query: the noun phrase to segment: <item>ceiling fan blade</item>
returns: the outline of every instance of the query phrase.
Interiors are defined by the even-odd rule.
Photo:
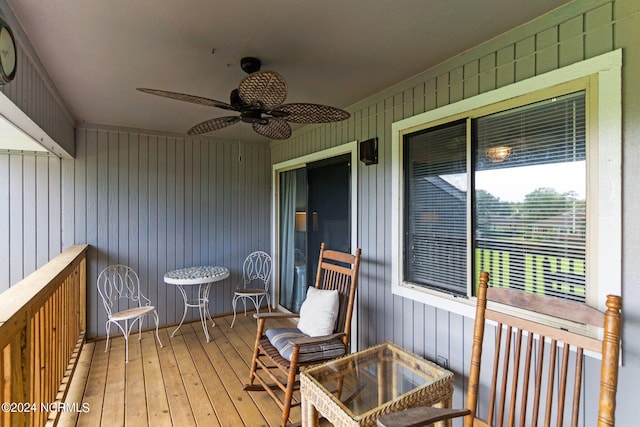
[[[271,115],[290,122],[307,124],[316,123],[327,123],[345,120],[350,117],[350,113],[338,108],[319,104],[301,103],[292,103],[279,106],[268,113]]]
[[[190,135],[198,135],[210,132],[224,128],[240,122],[240,117],[236,116],[227,116],[225,117],[220,117],[208,120],[198,124],[189,129],[187,133]]]
[[[275,108],[284,102],[287,94],[287,87],[286,82],[280,74],[272,71],[258,71],[249,75],[242,80],[238,88],[239,95],[244,102],[252,106],[268,110]]]
[[[270,118],[266,125],[255,123],[252,125],[255,132],[259,134],[272,139],[276,139],[280,140],[287,139],[291,136],[291,128],[288,123],[283,120],[274,118]]]
[[[207,98],[181,93],[167,91],[154,89],[144,88],[137,88],[137,90],[146,93],[165,97],[177,100],[189,102],[202,105],[215,107],[228,110],[238,111],[235,107],[227,103]]]

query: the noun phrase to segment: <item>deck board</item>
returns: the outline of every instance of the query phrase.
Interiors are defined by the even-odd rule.
[[[206,343],[200,322],[185,323],[175,337],[170,336],[174,328],[160,329],[160,337],[164,347],[160,347],[151,331],[143,332],[143,339],[139,342],[136,334],[132,335],[129,342],[129,363],[125,364],[125,347],[123,337],[112,338],[109,352],[104,351],[105,342],[101,340],[85,345],[80,359],[91,364],[73,377],[72,384],[77,390],[84,390],[82,397],[77,392],[69,396],[89,405],[89,412],[66,418],[76,421],[78,426],[219,426],[279,426],[281,411],[266,392],[245,392],[242,387],[247,383],[256,327],[252,316],[238,315],[234,328],[230,329],[231,317],[216,318],[216,327],[210,328],[211,342]],[[300,407],[292,409],[290,422],[300,422]],[[65,425],[74,425],[72,421]]]
[[[120,339],[115,339],[110,341],[110,346],[111,350],[109,353],[107,370],[109,379],[106,383],[102,408],[102,425],[106,422],[115,427],[124,425],[126,404],[122,405],[125,400],[125,392],[126,384],[124,356],[125,349],[124,340]],[[135,355],[135,348],[137,347],[138,341],[130,339],[130,354]]]
[[[146,399],[146,407],[149,426],[168,427],[172,426],[172,424],[167,395],[165,391],[163,378],[158,351],[158,344],[153,334],[147,333],[141,342],[143,362],[144,382],[144,387]],[[167,339],[165,336],[163,344],[168,345]]]
[[[107,370],[108,354],[104,350],[104,342],[97,342],[91,346],[87,345],[83,348],[81,355],[88,351],[92,353],[91,361],[82,402],[89,404],[89,410],[79,414],[77,425],[82,427],[87,426],[100,426],[102,411],[95,408],[102,408],[107,377]],[[77,371],[72,380],[73,385],[78,379],[83,380]]]
[[[167,342],[167,345],[159,350],[161,369],[163,375],[164,385],[172,421],[172,425],[178,425],[191,426],[195,425],[195,420],[192,413],[191,408],[176,359],[174,350],[174,346],[180,345],[181,340],[174,340],[168,335],[166,328],[160,332],[161,340]]]
[[[141,426],[148,425],[146,402],[146,396],[144,384],[145,383],[142,353],[142,342],[138,346],[137,334],[130,336],[130,342],[129,363],[125,365],[125,393],[126,397],[125,414],[125,426]],[[118,364],[117,358],[113,361]],[[148,337],[145,342],[150,340]]]

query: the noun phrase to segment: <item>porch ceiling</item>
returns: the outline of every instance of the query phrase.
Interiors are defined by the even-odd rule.
[[[5,0],[13,11],[58,90],[78,122],[183,133],[193,125],[209,118],[228,115],[224,110],[155,97],[135,91],[135,87],[148,87],[193,94],[227,102],[231,91],[244,75],[239,66],[240,57],[255,56],[263,60],[263,68],[277,71],[285,77],[290,92],[286,102],[313,102],[347,108],[357,102],[568,2],[564,0],[438,0],[434,1],[342,0],[317,1],[283,0],[274,1],[252,0],[219,1],[203,0],[172,1],[84,0]],[[214,136],[246,140],[262,140],[245,123],[210,134]]]

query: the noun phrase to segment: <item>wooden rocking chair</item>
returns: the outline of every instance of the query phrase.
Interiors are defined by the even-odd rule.
[[[299,373],[301,368],[327,361],[348,353],[349,349],[351,322],[358,279],[361,250],[357,249],[355,255],[325,249],[325,243],[321,244],[315,287],[318,291],[309,292],[301,310],[301,315],[285,313],[260,313],[253,316],[258,319],[257,334],[249,377],[249,384],[243,388],[248,391],[267,391],[282,410],[282,427],[287,424],[291,408],[300,405],[300,402],[291,403],[294,391],[299,389]],[[270,319],[295,318],[305,315],[305,303],[311,299],[310,294],[321,294],[335,297],[337,313],[335,324],[325,336],[310,336],[297,328],[277,328],[265,329],[265,320]],[[283,398],[275,393],[279,389],[284,393]],[[322,319],[312,318],[310,323],[316,323]],[[258,375],[258,370],[264,370],[264,375]],[[302,317],[298,326],[302,329]]]
[[[482,271],[480,277],[466,407],[462,410],[419,407],[381,416],[377,422],[380,427],[426,426],[438,421],[466,415],[464,426],[530,426],[545,425],[562,426],[565,420],[571,419],[571,426],[578,426],[583,382],[582,378],[585,350],[601,354],[600,394],[597,426],[614,426],[620,342],[621,297],[608,295],[605,313],[579,303],[502,288],[487,288],[488,274]],[[487,300],[603,329],[603,340],[526,320],[493,307],[487,308]],[[480,382],[483,338],[495,335],[495,346],[488,342],[484,350],[491,349],[494,357],[484,367],[490,370],[481,375],[486,380],[491,379],[490,388]],[[478,414],[478,401],[482,402],[482,419]],[[583,425],[595,425],[595,420],[590,419]]]

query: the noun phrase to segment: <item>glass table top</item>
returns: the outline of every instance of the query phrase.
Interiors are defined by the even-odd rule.
[[[302,373],[309,378],[345,411],[352,416],[357,417],[395,400],[399,400],[442,381],[452,381],[453,373],[439,366],[390,343],[384,343],[374,347],[306,370]]]

